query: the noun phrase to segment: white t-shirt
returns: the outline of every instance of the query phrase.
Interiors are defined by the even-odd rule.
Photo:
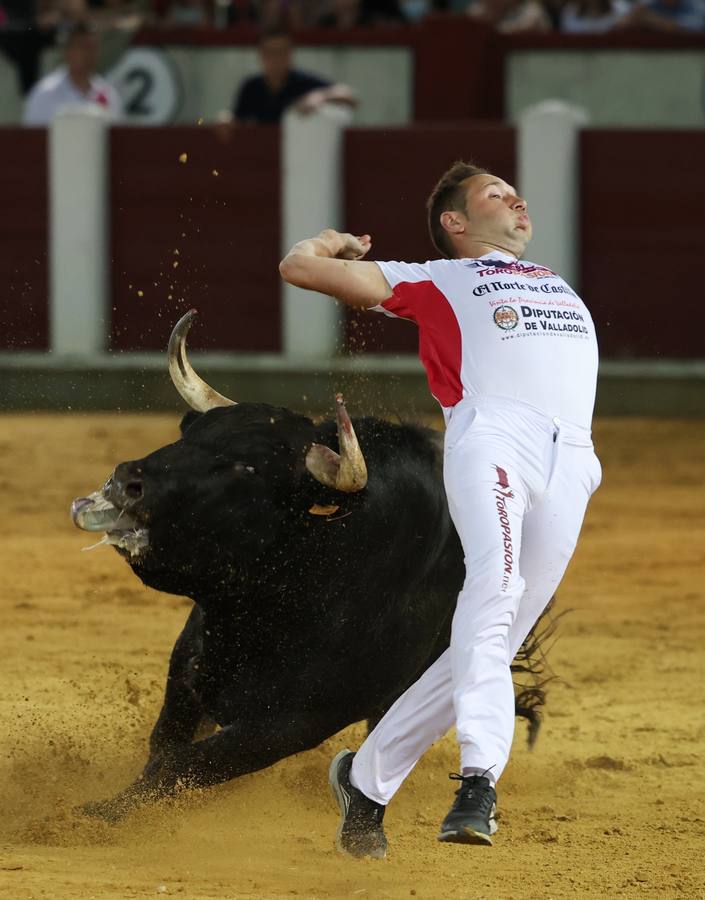
[[[419,354],[428,376],[430,389],[443,408],[447,420],[449,410],[464,398],[486,396],[520,400],[568,423],[590,429],[595,398],[598,356],[594,325],[585,304],[561,278],[549,269],[495,250],[477,259],[432,260],[425,263],[377,262],[394,294],[373,310],[414,321],[419,325]]]
[[[53,119],[57,111],[63,106],[87,103],[97,104],[105,109],[114,123],[123,119],[123,108],[121,98],[113,86],[99,75],[93,75],[90,80],[90,90],[84,94],[72,81],[65,67],[60,67],[43,78],[32,88],[26,100],[23,117],[23,124],[33,126],[48,125]]]

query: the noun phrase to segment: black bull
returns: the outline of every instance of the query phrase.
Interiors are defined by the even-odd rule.
[[[441,435],[428,429],[367,418],[353,422],[370,472],[365,490],[343,494],[320,484],[306,472],[302,460],[313,441],[336,447],[336,426],[331,420],[317,426],[301,415],[262,404],[243,404],[184,417],[182,438],[138,461],[119,464],[106,490],[111,501],[149,529],[148,547],[133,557],[123,551],[141,581],[159,590],[191,597],[196,602],[172,653],[163,708],[150,738],[150,759],[139,780],[111,801],[90,806],[91,811],[115,818],[140,801],[171,792],[178,785],[209,785],[264,768],[290,755],[313,747],[351,723],[366,719],[375,722],[448,645],[451,617],[464,574],[463,552],[448,514],[441,474]],[[536,683],[517,695],[517,713],[528,717],[535,731],[543,693]],[[536,637],[530,635],[514,666],[529,671],[538,649]],[[205,720],[220,727],[205,739],[193,740]]]

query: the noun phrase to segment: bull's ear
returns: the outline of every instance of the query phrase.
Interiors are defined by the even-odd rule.
[[[182,437],[188,429],[192,426],[195,421],[201,417],[202,413],[193,410],[189,410],[183,417],[180,424],[180,430]]]

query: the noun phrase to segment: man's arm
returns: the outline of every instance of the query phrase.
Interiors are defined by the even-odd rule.
[[[318,236],[296,243],[279,265],[279,271],[286,282],[296,286],[330,295],[351,306],[369,308],[378,305],[392,295],[392,291],[380,269],[375,263],[361,260],[371,247],[370,235],[357,237],[326,228]]]
[[[325,103],[335,103],[356,108],[359,104],[359,99],[356,93],[346,85],[340,82],[311,90],[300,99],[296,105],[297,110],[305,115],[315,111]]]

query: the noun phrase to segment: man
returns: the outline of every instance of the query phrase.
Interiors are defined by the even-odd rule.
[[[233,111],[234,120],[238,123],[277,124],[288,107],[295,103],[303,113],[311,113],[326,102],[335,102],[353,106],[357,104],[356,96],[350,88],[342,84],[333,84],[315,75],[292,68],[293,44],[287,32],[279,28],[274,28],[262,33],[258,49],[263,72],[244,81],[238,92]]]
[[[491,844],[495,829],[496,784],[508,760],[514,725],[514,698],[510,667],[513,657],[558,586],[575,547],[589,497],[599,484],[601,471],[590,437],[598,358],[593,323],[584,303],[560,277],[543,266],[519,261],[532,235],[527,205],[505,181],[475,166],[458,162],[441,177],[427,203],[430,235],[442,258],[421,264],[362,261],[372,246],[369,234],[358,237],[329,230],[294,246],[279,267],[286,282],[329,294],[348,304],[416,321],[420,330],[420,352],[432,392],[443,408],[445,420],[444,477],[450,512],[466,554],[466,577],[453,619],[450,647],[392,706],[356,754],[343,750],[331,763],[330,782],[342,813],[337,848],[354,856],[384,857],[387,843],[382,826],[384,808],[425,750],[456,724],[463,773],[450,776],[460,782],[455,802],[440,828],[440,841]]]
[[[96,73],[99,49],[97,37],[93,27],[83,21],[70,27],[65,37],[64,50],[65,64],[40,80],[29,93],[24,109],[23,124],[34,126],[46,126],[52,121],[57,111],[66,105],[83,104],[96,104],[104,108],[114,122],[123,118],[123,106],[118,93],[106,80]]]
[[[705,2],[701,0],[640,0],[631,9],[617,24],[619,28],[643,28],[670,33],[686,33],[699,32],[705,30]]]

